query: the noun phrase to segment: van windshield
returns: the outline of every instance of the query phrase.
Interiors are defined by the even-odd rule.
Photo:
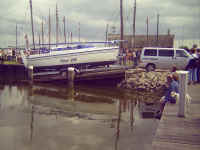
[[[185,51],[181,50],[176,50],[176,57],[188,57],[187,53]]]

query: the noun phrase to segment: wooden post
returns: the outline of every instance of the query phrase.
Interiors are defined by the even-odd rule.
[[[177,72],[179,76],[179,103],[178,116],[181,117],[185,117],[185,106],[186,98],[188,78],[188,71],[177,71]]]
[[[68,69],[68,80],[69,84],[73,86],[75,77],[75,68],[71,67],[70,67]]]
[[[28,79],[30,84],[33,84],[33,78],[34,80],[33,73],[33,66],[29,66],[28,69]]]

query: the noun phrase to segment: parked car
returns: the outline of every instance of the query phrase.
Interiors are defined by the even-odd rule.
[[[152,71],[156,69],[172,69],[173,66],[176,66],[177,69],[185,69],[186,65],[188,64],[189,60],[193,58],[186,50],[177,48],[168,48],[144,47],[141,52],[140,59],[139,67],[145,68],[148,71]]]

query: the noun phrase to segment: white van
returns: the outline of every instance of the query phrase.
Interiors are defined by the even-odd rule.
[[[139,67],[145,68],[148,71],[152,71],[156,69],[172,69],[173,66],[176,66],[177,69],[185,69],[186,65],[188,64],[189,60],[193,58],[186,50],[177,48],[162,48],[148,47],[144,47],[141,52],[140,59]]]

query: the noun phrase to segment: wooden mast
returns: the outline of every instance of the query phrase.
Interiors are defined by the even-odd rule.
[[[41,44],[40,34],[38,35],[39,39],[39,46],[40,48]]]
[[[123,2],[124,1],[120,0],[120,41],[121,39],[120,46],[120,52],[122,55],[123,51],[123,42],[122,42],[124,37],[122,36],[124,36],[123,27]]]
[[[147,15],[147,23],[146,21],[147,25],[147,46],[149,46],[149,19]]]
[[[159,46],[159,16],[161,15],[157,14],[157,46]]]
[[[30,7],[31,19],[32,33],[33,46],[35,50],[35,46],[34,33],[34,28],[33,21],[32,8],[32,0],[30,0]]]
[[[105,38],[106,42],[105,47],[107,45],[108,39],[108,32],[109,24],[106,25],[106,31],[105,36],[106,40]]]
[[[50,7],[49,10],[49,51],[51,47],[50,45],[51,41],[51,27],[50,20],[51,22],[50,13]]]
[[[17,51],[18,40],[17,37],[18,39],[17,27],[17,23],[16,25],[16,49]]]
[[[106,35],[105,33],[106,39],[106,43],[108,40],[108,32],[109,24],[107,24],[106,27]]]
[[[64,27],[64,41],[66,45],[66,35],[65,22],[65,15],[63,19]]]
[[[42,44],[44,44],[44,25],[42,20]]]
[[[136,20],[136,0],[135,0],[134,7],[133,21],[133,48],[135,48],[135,29],[136,25],[135,27],[136,22],[135,24]]]
[[[58,27],[59,23],[58,25],[59,20],[58,15],[58,8],[56,3],[56,47],[58,42],[59,42],[58,37]]]
[[[78,31],[79,41],[80,43],[80,21],[78,24]]]

